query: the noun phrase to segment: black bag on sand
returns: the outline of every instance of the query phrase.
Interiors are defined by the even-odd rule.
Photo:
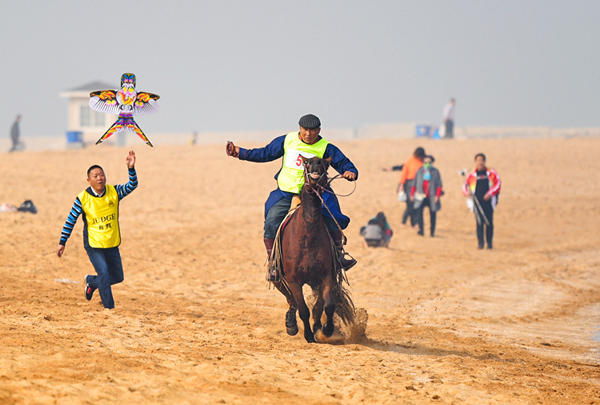
[[[37,209],[31,200],[27,200],[16,210],[19,212],[29,212],[35,214],[37,214]]]

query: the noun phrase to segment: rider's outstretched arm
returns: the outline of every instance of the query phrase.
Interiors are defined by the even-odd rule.
[[[286,135],[281,136],[276,138],[263,148],[247,149],[240,147],[239,150],[239,160],[245,160],[255,162],[269,162],[277,159],[283,157],[284,153],[284,143]]]

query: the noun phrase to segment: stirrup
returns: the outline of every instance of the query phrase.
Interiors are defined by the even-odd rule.
[[[276,269],[273,265],[269,263],[267,272],[266,277],[265,275],[267,281],[272,282],[279,282],[280,280],[279,276]]]
[[[345,271],[349,270],[357,264],[357,260],[344,250],[340,249],[338,253],[338,260],[340,264]],[[349,258],[345,257],[348,256]]]

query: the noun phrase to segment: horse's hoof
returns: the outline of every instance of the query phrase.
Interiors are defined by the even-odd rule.
[[[327,337],[331,337],[333,335],[334,331],[334,325],[332,324],[326,324],[323,328],[322,330],[323,334]]]
[[[308,332],[310,333],[305,333],[305,338],[308,343],[316,343],[315,337],[314,336],[312,332]]]
[[[296,315],[296,311],[295,309],[291,309],[287,311],[286,316],[285,322],[286,328],[288,335],[293,336],[295,336],[298,332],[298,328]]]

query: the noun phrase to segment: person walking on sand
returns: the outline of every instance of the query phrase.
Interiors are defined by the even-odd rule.
[[[451,139],[454,137],[453,131],[454,127],[454,116],[455,106],[456,102],[454,98],[451,98],[449,102],[445,106],[443,110],[443,121],[445,128],[444,138]]]
[[[23,146],[19,139],[20,137],[20,129],[19,124],[21,119],[21,115],[17,115],[17,116],[11,128],[10,134],[12,143],[12,148],[8,151],[11,152],[19,150]]]
[[[414,214],[414,204],[408,197],[414,184],[414,180],[418,169],[422,167],[425,154],[424,148],[419,147],[414,150],[413,155],[408,158],[403,165],[400,180],[397,189],[397,193],[404,194],[403,198],[407,205],[402,217],[402,226],[406,226],[406,223],[409,217],[410,221],[412,227],[416,226],[416,218]]]
[[[415,215],[419,229],[418,234],[424,236],[424,223],[423,219],[424,213],[424,208],[428,206],[430,213],[430,236],[434,237],[436,225],[436,214],[441,208],[441,204],[440,199],[443,193],[441,176],[437,168],[433,167],[433,163],[435,159],[429,155],[424,158],[422,167],[417,172],[415,178],[415,183],[412,188],[410,198],[414,203]]]
[[[92,299],[94,291],[98,289],[103,306],[108,309],[114,308],[114,302],[111,285],[124,281],[124,276],[119,247],[121,240],[119,222],[119,202],[137,188],[138,182],[135,167],[136,157],[134,151],[130,151],[126,159],[126,164],[128,168],[129,180],[127,184],[113,186],[106,184],[106,177],[103,169],[97,165],[92,165],[87,172],[87,180],[90,186],[76,197],[75,201],[63,228],[56,251],[59,258],[64,254],[65,246],[79,216],[83,214],[84,227],[83,232],[83,243],[89,258],[98,276],[85,275],[85,296],[88,301]]]
[[[299,131],[294,131],[276,138],[263,148],[247,149],[236,146],[230,141],[227,145],[227,154],[240,160],[256,162],[268,162],[282,158],[282,167],[275,176],[278,188],[270,193],[265,205],[264,241],[268,256],[270,257],[278,228],[290,209],[294,195],[298,195],[304,184],[303,167],[300,155],[308,158],[316,156],[329,161],[331,166],[344,178],[349,181],[357,181],[358,171],[352,162],[335,146],[320,136],[321,123],[318,117],[311,113],[300,118],[299,123]],[[347,271],[358,262],[353,258],[346,258],[346,254],[343,248],[344,240],[342,230],[347,227],[350,219],[342,213],[336,196],[331,191],[323,194],[324,203],[328,208],[323,207],[323,218],[340,254],[342,267]],[[268,281],[278,281],[275,267],[270,266]]]
[[[498,201],[498,197],[501,187],[501,181],[497,172],[493,169],[486,166],[486,156],[482,153],[478,153],[475,157],[475,168],[467,175],[462,190],[465,196],[473,199],[472,208],[475,214],[477,225],[476,229],[478,241],[478,249],[483,249],[484,245],[484,225],[485,227],[485,238],[488,250],[493,248],[492,240],[494,231],[493,214]]]

